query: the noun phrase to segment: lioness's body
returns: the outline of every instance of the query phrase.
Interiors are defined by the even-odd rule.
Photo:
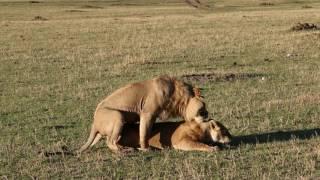
[[[194,121],[184,122],[175,122],[155,123],[152,129],[152,131],[148,142],[150,146],[159,149],[167,148],[171,148],[188,151],[213,151],[217,148],[212,146],[206,145],[213,142],[224,143],[229,143],[231,139],[231,136],[228,131],[221,123],[212,120],[207,122],[198,122]],[[125,124],[119,143],[120,145],[129,147],[138,148],[139,146],[139,124]],[[101,138],[101,135],[98,135],[99,139]]]
[[[156,123],[153,125],[151,133],[148,141],[149,145],[149,146],[154,147],[160,149],[167,147],[172,147],[172,142],[171,138],[177,129],[184,122],[180,121],[182,122],[166,122]],[[136,148],[140,147],[139,146],[139,124],[126,124],[124,127],[119,143],[120,145],[125,146]]]
[[[163,76],[145,81],[130,84],[117,90],[110,95],[98,104],[94,115],[94,119],[89,138],[86,144],[80,148],[80,153],[96,142],[95,138],[99,139],[98,134],[108,137],[107,146],[113,150],[118,150],[118,143],[124,124],[140,121],[139,132],[139,141],[141,149],[145,149],[148,148],[148,138],[153,124],[157,117],[164,119],[171,117],[179,116],[184,118],[187,121],[194,119],[200,122],[207,117],[208,112],[207,111],[204,103],[200,97],[198,97],[192,88],[192,86],[167,76]]]

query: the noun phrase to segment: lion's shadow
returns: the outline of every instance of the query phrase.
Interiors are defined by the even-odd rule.
[[[258,134],[254,134],[239,136],[234,137],[230,145],[234,147],[240,146],[242,144],[259,144],[275,142],[288,141],[294,139],[305,140],[313,138],[311,137],[319,136],[320,134],[320,128],[315,128],[313,129],[298,130],[290,131],[283,131],[264,133]]]

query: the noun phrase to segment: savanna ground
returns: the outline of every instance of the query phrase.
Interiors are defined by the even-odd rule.
[[[298,23],[314,23],[320,26],[320,3],[316,0],[272,0],[268,1],[252,0],[186,1],[171,0],[108,1],[56,1],[52,0],[34,1],[0,1],[0,145],[0,175],[1,179],[40,178],[134,178],[233,179],[297,179],[320,178],[320,121],[320,30],[291,31],[291,28]],[[167,74],[179,77],[202,88],[210,112],[215,119],[224,123],[236,137],[231,147],[216,153],[184,152],[169,150],[150,152],[138,152],[123,156],[118,156],[111,153],[102,142],[79,158],[70,153],[79,148],[87,140],[94,110],[98,102],[114,90],[128,83],[153,77],[161,74]]]

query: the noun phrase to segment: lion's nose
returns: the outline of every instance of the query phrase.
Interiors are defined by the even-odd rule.
[[[208,114],[209,114],[206,110],[203,114],[203,116],[206,120],[208,118]]]

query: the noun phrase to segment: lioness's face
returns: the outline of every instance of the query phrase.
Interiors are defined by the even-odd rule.
[[[186,117],[185,117],[187,121],[190,121],[194,119],[194,120],[198,122],[202,122],[206,120],[208,117],[208,112],[206,108],[205,104],[202,99],[203,98],[194,97],[192,98],[191,98],[187,106],[186,111]]]
[[[210,123],[210,131],[211,139],[215,142],[226,144],[224,143],[230,143],[232,138],[231,134],[229,132],[225,126],[224,126],[220,123],[216,121],[212,120],[208,123]]]

